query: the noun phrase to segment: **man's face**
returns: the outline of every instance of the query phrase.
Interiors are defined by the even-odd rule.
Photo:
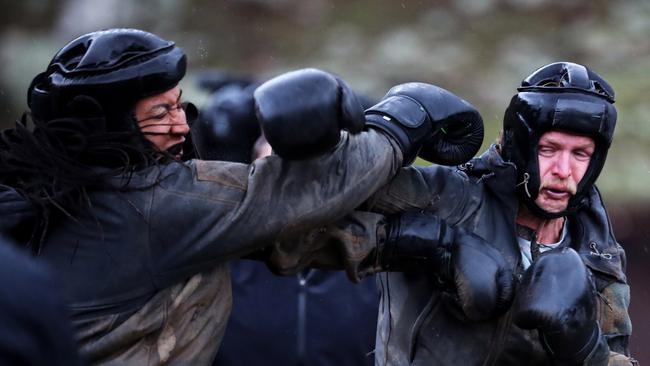
[[[592,138],[558,131],[549,131],[542,135],[538,144],[538,158],[540,174],[540,191],[535,201],[538,206],[547,212],[556,213],[566,209],[571,196],[575,195],[577,186],[584,175],[588,167],[595,148],[595,144]]]
[[[136,103],[135,112],[137,122],[146,139],[150,141],[159,151],[167,151],[178,159],[182,156],[182,145],[186,136],[190,130],[186,120],[185,112],[181,107],[181,95],[183,91],[177,86],[163,93],[142,99]]]

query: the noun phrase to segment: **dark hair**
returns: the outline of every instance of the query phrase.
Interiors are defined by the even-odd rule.
[[[65,216],[73,218],[86,212],[90,206],[88,191],[94,188],[107,187],[108,180],[116,176],[126,177],[120,188],[126,187],[133,172],[148,166],[165,161],[170,158],[168,154],[158,151],[139,132],[106,132],[103,126],[105,122],[103,117],[68,117],[45,121],[33,118],[26,112],[14,127],[0,132],[0,183],[14,188],[31,203],[35,212],[32,232],[26,244],[37,254],[41,249],[50,223],[55,218]]]

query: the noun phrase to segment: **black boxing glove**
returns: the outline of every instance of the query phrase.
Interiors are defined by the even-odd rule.
[[[557,365],[582,365],[586,358],[602,360],[606,365],[609,352],[607,343],[601,334],[596,318],[596,290],[590,274],[580,257],[573,249],[565,248],[547,252],[541,255],[526,272],[513,305],[513,319],[516,325],[524,329],[538,329],[541,342],[551,357]]]
[[[452,299],[462,312],[462,320],[479,321],[501,315],[509,306],[513,297],[514,276],[512,270],[499,251],[492,247],[480,237],[458,228],[451,227],[435,215],[425,212],[406,212],[388,219],[386,241],[380,246],[378,259],[381,269],[389,271],[425,271],[434,274],[445,291],[445,297]]]
[[[404,154],[404,165],[410,165],[417,155],[434,163],[446,165],[457,165],[465,162],[474,156],[482,144],[484,134],[482,117],[472,105],[447,90],[426,83],[407,83],[393,87],[378,104],[365,111],[367,125],[384,130],[398,142]]]
[[[204,160],[217,160],[246,163],[250,163],[253,146],[261,133],[255,112],[255,106],[253,98],[253,94],[256,84],[246,87],[242,87],[238,85],[223,86],[211,95],[209,103],[201,112],[200,117],[191,127],[191,134],[198,157]]]
[[[280,75],[264,83],[254,91],[254,97],[257,116],[264,135],[276,154],[287,159],[300,159],[317,155],[331,149],[337,145],[340,139],[340,129],[346,129],[352,133],[358,133],[363,129],[364,123],[363,110],[354,92],[340,79],[328,73],[315,69],[303,69]]]

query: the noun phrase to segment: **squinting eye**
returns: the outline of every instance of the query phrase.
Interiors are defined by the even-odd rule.
[[[169,114],[167,113],[169,112],[165,111],[161,113],[150,117],[152,119],[158,120],[162,120]]]
[[[539,153],[545,155],[552,154],[554,150],[551,148],[546,147],[542,147],[538,149]]]
[[[576,150],[575,154],[578,158],[583,159],[589,159],[591,156],[591,154],[585,151],[581,150],[577,151]]]

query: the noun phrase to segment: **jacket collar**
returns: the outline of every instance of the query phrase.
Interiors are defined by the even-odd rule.
[[[518,210],[518,201],[515,188],[516,186],[516,168],[514,164],[509,162],[504,161],[499,152],[498,145],[492,144],[482,155],[473,159],[465,165],[469,175],[478,176],[480,181],[482,179],[487,187],[506,208],[513,219],[513,223]]]
[[[603,203],[601,195],[597,188],[593,186],[588,195],[589,203],[577,212],[574,216],[577,223],[572,234],[577,240],[573,246],[581,256],[586,264],[593,270],[612,276],[621,282],[626,282],[626,277],[624,273],[626,264],[625,252],[615,239],[609,218]]]

